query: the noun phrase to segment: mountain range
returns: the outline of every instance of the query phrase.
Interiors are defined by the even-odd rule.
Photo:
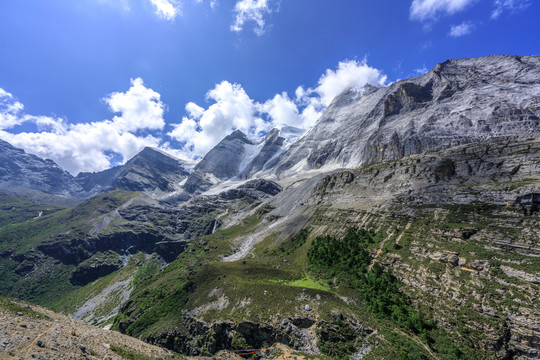
[[[97,173],[68,174],[52,161],[41,159],[0,140],[0,257],[0,294],[26,299],[102,327],[110,328],[187,356],[212,355],[223,350],[263,348],[279,343],[318,357],[339,358],[534,359],[540,354],[540,313],[537,306],[540,287],[540,83],[540,56],[497,56],[448,60],[419,77],[397,81],[387,86],[347,90],[335,98],[315,125],[307,132],[291,127],[270,130],[262,140],[253,139],[236,129],[194,165],[149,147],[122,165]]]

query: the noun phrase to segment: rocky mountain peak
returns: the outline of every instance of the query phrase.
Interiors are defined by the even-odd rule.
[[[240,130],[236,129],[238,130],[235,130],[224,139],[225,140],[226,139],[229,141],[236,139],[247,143],[251,143],[251,139],[250,141],[249,139],[246,134],[245,134]]]
[[[430,72],[415,78],[398,81],[385,87],[377,88],[369,87],[361,94],[350,91],[344,92],[333,101],[312,129],[280,157],[276,170],[276,174],[288,174],[292,168],[305,170],[326,167],[354,167],[379,161],[399,158],[404,156],[502,136],[516,136],[540,132],[540,56],[529,56],[525,57],[496,55],[480,58],[449,60],[434,67]]]
[[[195,168],[196,171],[212,174],[219,179],[227,179],[235,176],[239,173],[240,164],[246,152],[246,146],[255,145],[242,131],[236,130],[227,136],[216,145],[213,149],[209,151]]]
[[[86,192],[92,194],[96,194],[117,189],[133,191],[152,191],[157,190],[167,192],[178,190],[180,186],[180,182],[188,176],[189,172],[182,161],[154,148],[146,147],[144,149],[123,165],[118,166],[101,172],[93,173],[80,173],[76,178]]]
[[[285,151],[288,146],[304,133],[304,130],[289,126],[286,126],[280,129],[274,128],[269,131],[262,140],[258,142],[248,138],[241,130],[236,130],[227,136],[210,151],[205,156],[190,175],[184,186],[185,190],[189,193],[203,192],[217,182],[233,178],[248,179],[260,172],[270,172],[279,159],[279,155]]]
[[[23,149],[17,148],[6,142],[0,139],[0,188],[11,193],[25,193],[29,191],[42,193],[52,195],[68,196],[73,193],[80,191],[80,187],[69,173],[60,168],[55,162],[50,159],[44,160],[35,155],[26,153]]]

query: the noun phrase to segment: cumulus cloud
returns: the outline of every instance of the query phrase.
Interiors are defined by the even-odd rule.
[[[12,94],[0,88],[0,129],[8,129],[21,124],[24,120],[19,117],[18,115],[24,108],[23,104],[15,100]]]
[[[264,16],[272,12],[269,2],[270,0],[238,0],[234,7],[235,19],[234,23],[231,27],[231,31],[238,32],[242,31],[247,22],[255,22],[254,31],[259,36],[263,34],[265,30],[265,21]]]
[[[163,119],[164,105],[160,100],[160,94],[149,88],[145,87],[142,78],[131,79],[131,87],[127,92],[123,93],[116,92],[111,94],[104,100],[108,104],[111,111],[121,115],[113,117],[113,122],[125,131],[136,131],[140,129],[148,129],[153,130],[162,129],[165,124]]]
[[[267,131],[274,127],[294,126],[298,128],[307,129],[314,125],[316,121],[335,96],[348,89],[352,89],[361,92],[364,85],[368,83],[377,86],[385,85],[386,77],[380,71],[367,65],[365,61],[350,60],[341,62],[335,70],[329,69],[320,77],[317,86],[313,88],[298,87],[293,98],[286,92],[282,92],[263,102],[257,102],[250,98],[242,86],[224,81],[218,84],[208,92],[206,98],[211,104],[206,108],[194,103],[187,103],[186,108],[186,115],[180,123],[173,125],[174,129],[167,134],[183,145],[183,157],[193,159],[202,156],[232,131],[238,129],[250,136],[256,138],[263,136]]]
[[[214,103],[205,109],[193,103],[188,103],[186,106],[187,116],[183,118],[180,124],[174,125],[174,129],[168,135],[185,144],[184,147],[186,152],[199,155],[203,155],[219,142],[222,138],[234,129],[238,129],[247,134],[254,136],[258,131],[263,130],[257,127],[255,119],[256,107],[253,101],[239,84],[232,84],[226,81],[222,81],[206,94],[207,100]]]
[[[159,93],[145,86],[141,78],[132,79],[129,89],[124,92],[115,92],[102,99],[113,114],[112,118],[100,121],[73,124],[62,118],[32,115],[24,113],[24,106],[10,93],[0,88],[0,138],[43,158],[50,158],[72,174],[82,171],[99,171],[112,167],[120,157],[122,164],[147,146],[157,147],[183,159],[195,159],[205,154],[233,130],[239,129],[251,137],[260,139],[273,127],[293,126],[307,130],[313,125],[335,96],[350,88],[360,92],[365,84],[380,86],[386,84],[386,77],[378,70],[367,65],[365,61],[348,60],[339,63],[336,69],[329,69],[321,75],[315,88],[299,86],[292,97],[284,91],[265,101],[259,102],[252,99],[241,85],[223,81],[207,92],[206,97],[208,105],[202,106],[190,101],[185,105],[185,115],[179,123],[173,124],[166,135],[162,133],[166,125],[163,118],[165,106]],[[180,146],[173,150],[170,145],[170,138],[178,141]]]
[[[271,120],[270,124],[274,127],[292,126],[300,128],[305,128],[305,120],[300,114],[297,103],[289,97],[286,91],[280,94],[276,94],[272,99],[267,100],[264,104],[260,104],[258,108],[260,112],[267,114]]]
[[[413,0],[413,1],[410,7],[410,17],[411,19],[420,21],[436,19],[440,14],[447,14],[451,15],[463,10],[477,0]]]
[[[411,76],[420,76],[428,72],[429,70],[424,64],[421,68],[417,68],[413,70],[413,75]]]
[[[491,19],[495,20],[499,18],[502,14],[502,13],[507,11],[511,13],[521,11],[525,9],[531,5],[531,0],[494,0],[494,8],[491,14]]]
[[[324,75],[322,75],[318,82],[318,86],[314,91],[319,95],[324,106],[329,105],[332,100],[338,95],[345,90],[351,88],[355,90],[360,90],[367,83],[378,86],[382,86],[386,81],[386,77],[379,70],[369,66],[365,60],[361,61],[350,60],[340,62],[336,70],[327,69]]]
[[[448,35],[455,38],[464,36],[472,32],[473,25],[470,23],[465,22],[458,25],[454,25],[452,26]]]
[[[113,112],[118,113],[113,119],[86,123],[69,124],[65,119],[25,114],[22,105],[10,94],[3,90],[0,91],[0,138],[43,158],[50,158],[72,174],[76,174],[81,171],[98,171],[106,169],[114,165],[113,158],[120,155],[123,163],[147,146],[160,147],[161,139],[151,134],[151,130],[161,130],[165,124],[163,120],[164,106],[158,93],[146,87],[141,79],[137,78],[131,81],[131,86],[127,92],[111,94],[104,100]],[[22,124],[35,127],[35,131],[15,132],[13,128]]]
[[[170,21],[174,19],[180,12],[180,3],[175,0],[150,0],[154,7],[157,15],[162,18]]]

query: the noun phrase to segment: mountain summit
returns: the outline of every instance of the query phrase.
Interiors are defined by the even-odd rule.
[[[80,184],[85,192],[89,194],[97,194],[117,189],[133,191],[151,191],[158,190],[164,192],[170,192],[180,189],[180,183],[188,176],[189,172],[185,163],[159,150],[149,147],[147,147],[124,164],[101,172],[93,173],[79,173],[75,180]]]
[[[290,174],[291,170],[341,167],[350,168],[379,161],[396,159],[405,156],[498,137],[523,135],[540,132],[540,56],[529,56],[525,57],[497,55],[470,59],[448,60],[436,66],[426,74],[415,78],[397,81],[386,87],[377,88],[369,86],[362,91],[349,90],[336,97],[313,128],[280,157],[276,170],[277,174]]]
[[[74,193],[81,191],[80,185],[75,180],[72,175],[62,169],[53,161],[49,159],[44,160],[32,154],[27,154],[23,149],[17,148],[0,139],[0,189],[14,193],[28,194],[30,192],[37,192],[49,195],[71,196]]]

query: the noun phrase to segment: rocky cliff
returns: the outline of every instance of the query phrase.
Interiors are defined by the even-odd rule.
[[[81,187],[69,173],[63,170],[55,163],[51,159],[44,160],[34,155],[25,153],[25,151],[15,147],[4,141],[0,140],[0,188],[6,191],[14,193],[27,193],[33,191],[51,195],[70,196],[73,194],[81,191]]]
[[[349,90],[336,97],[316,124],[305,136],[281,156],[276,168],[277,174],[287,174],[291,168],[305,170],[324,167],[354,167],[379,161],[395,159],[412,154],[486,140],[493,137],[531,134],[540,132],[540,56],[489,56],[480,58],[449,60],[436,66],[429,72],[416,78],[401,80],[381,88],[367,86],[361,91]]]

